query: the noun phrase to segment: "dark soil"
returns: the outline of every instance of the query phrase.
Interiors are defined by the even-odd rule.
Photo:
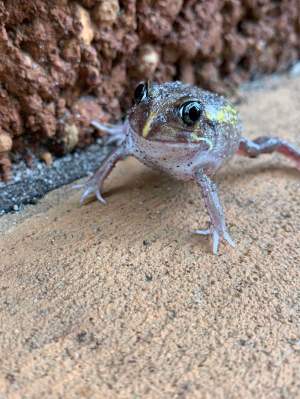
[[[36,158],[33,159],[33,163],[31,169],[26,166],[25,162],[21,162],[13,165],[12,170],[14,178],[6,183],[0,181],[0,216],[5,213],[11,211],[19,211],[23,205],[30,204],[34,204],[48,192],[93,172],[101,162],[103,158],[109,149],[105,148],[98,144],[93,144],[83,151],[78,149],[75,153],[66,155],[55,160],[50,167]]]

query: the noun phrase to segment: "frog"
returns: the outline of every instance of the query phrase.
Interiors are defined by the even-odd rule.
[[[97,120],[90,121],[92,126],[106,134],[108,144],[114,144],[113,149],[104,160],[99,168],[91,178],[83,185],[84,189],[81,198],[81,204],[85,203],[86,199],[94,194],[101,203],[107,203],[103,197],[103,183],[117,162],[129,156],[133,156],[147,166],[164,172],[176,179],[186,181],[194,181],[198,186],[202,195],[209,217],[209,222],[207,228],[194,230],[194,234],[210,236],[213,254],[218,254],[220,243],[224,242],[234,247],[235,243],[231,236],[226,223],[224,211],[219,197],[217,185],[214,181],[214,176],[219,169],[237,153],[241,155],[253,158],[257,157],[261,154],[280,153],[295,161],[296,167],[300,170],[300,149],[286,141],[277,137],[262,136],[252,140],[242,136],[243,128],[241,118],[237,110],[229,100],[222,95],[202,89],[197,86],[177,81],[160,83],[145,81],[138,84],[134,92],[133,105],[129,110],[123,122],[113,125],[103,123]]]

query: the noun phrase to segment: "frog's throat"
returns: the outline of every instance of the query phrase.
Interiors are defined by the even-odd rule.
[[[145,139],[148,136],[151,126],[152,123],[157,114],[154,112],[150,112],[150,114],[143,128],[142,133],[142,135]]]

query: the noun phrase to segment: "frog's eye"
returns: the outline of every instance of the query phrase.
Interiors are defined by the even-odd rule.
[[[179,110],[180,116],[184,123],[189,126],[193,125],[200,120],[201,114],[202,116],[203,107],[200,102],[194,101],[188,101],[181,106]]]
[[[141,102],[143,100],[148,96],[148,84],[146,83],[140,83],[136,88],[134,94],[134,99],[136,103],[137,104]]]

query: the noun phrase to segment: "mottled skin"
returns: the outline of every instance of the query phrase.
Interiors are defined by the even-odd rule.
[[[129,112],[125,123],[113,126],[104,125],[99,122],[93,121],[93,126],[108,133],[110,142],[116,142],[118,145],[106,159],[92,178],[86,183],[81,202],[93,192],[103,204],[102,186],[105,179],[117,161],[131,154],[149,167],[161,170],[180,180],[194,180],[200,187],[210,218],[210,223],[208,228],[204,230],[195,230],[196,234],[212,235],[213,253],[217,254],[220,240],[224,240],[234,246],[226,226],[223,210],[218,195],[217,188],[211,178],[220,167],[238,151],[242,154],[254,157],[262,153],[268,153],[278,151],[294,159],[300,167],[300,150],[280,139],[264,137],[251,141],[241,136],[242,126],[237,112],[225,98],[197,87],[177,82],[171,82],[162,84],[150,83],[142,83],[137,87],[135,95],[135,104]]]

